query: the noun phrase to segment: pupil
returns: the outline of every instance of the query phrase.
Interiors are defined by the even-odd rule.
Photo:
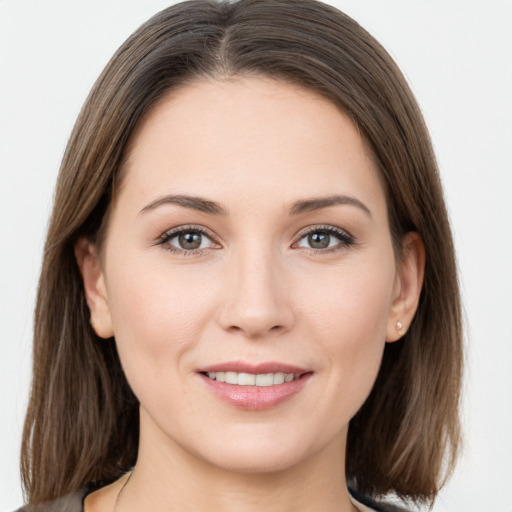
[[[181,233],[179,236],[179,245],[184,249],[196,249],[200,247],[201,243],[201,234],[194,232],[189,232],[185,233]]]
[[[313,233],[308,235],[308,241],[311,247],[319,249],[328,248],[330,240],[330,235],[326,233],[322,232]]]

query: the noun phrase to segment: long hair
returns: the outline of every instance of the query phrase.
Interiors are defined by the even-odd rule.
[[[382,46],[351,18],[332,7],[314,0],[242,0],[238,1],[192,0],[165,9],[142,26],[119,48],[95,84],[77,120],[62,161],[45,249],[35,312],[33,381],[24,430],[22,452],[22,476],[29,504],[47,501],[84,487],[91,481],[110,482],[136,463],[138,444],[138,404],[124,377],[113,340],[98,339],[91,327],[81,278],[74,255],[74,244],[81,235],[101,244],[108,220],[109,209],[132,133],[144,115],[165,95],[189,82],[207,77],[265,76],[311,89],[339,106],[357,126],[377,166],[387,199],[390,228],[398,259],[403,234],[416,230],[424,242],[426,253],[425,279],[417,312],[404,339],[385,348],[382,365],[373,390],[349,426],[346,462],[347,479],[358,491],[376,496],[392,493],[419,502],[432,502],[455,462],[459,444],[459,406],[462,364],[461,310],[454,249],[435,157],[420,110],[401,72]]]

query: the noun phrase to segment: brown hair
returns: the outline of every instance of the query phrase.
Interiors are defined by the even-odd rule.
[[[418,310],[408,332],[400,342],[386,345],[382,365],[372,392],[350,424],[346,459],[347,479],[357,490],[376,496],[391,492],[418,502],[431,502],[454,464],[459,447],[459,403],[462,363],[461,311],[453,244],[436,163],[429,136],[417,103],[397,66],[379,43],[349,17],[334,8],[314,0],[245,0],[235,1],[194,0],[172,6],[150,19],[121,46],[96,82],[75,125],[62,162],[44,256],[35,315],[33,384],[24,430],[22,453],[22,476],[29,503],[38,503],[67,494],[93,481],[111,481],[135,464],[138,446],[138,404],[124,377],[114,343],[97,338],[90,326],[81,277],[74,256],[74,244],[80,235],[99,241],[107,221],[110,202],[131,134],[146,112],[169,91],[197,78],[262,75],[307,87],[335,102],[350,116],[370,148],[379,169],[388,200],[390,225],[395,247],[400,247],[403,234],[414,230],[422,237],[426,252],[425,279]]]

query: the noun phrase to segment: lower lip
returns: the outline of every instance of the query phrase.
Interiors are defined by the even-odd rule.
[[[214,380],[202,374],[199,374],[203,379],[210,390],[218,397],[229,404],[237,408],[254,411],[267,410],[272,408],[286,401],[299,393],[304,387],[313,373],[308,373],[303,375],[299,378],[288,383],[269,386],[243,386],[225,383]]]

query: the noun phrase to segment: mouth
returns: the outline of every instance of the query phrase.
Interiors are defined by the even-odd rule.
[[[313,375],[313,371],[298,367],[279,363],[267,363],[256,365],[251,365],[239,362],[233,362],[200,369],[198,373],[209,389],[214,395],[235,408],[255,411],[270,409],[300,393]]]
[[[281,372],[273,373],[266,373],[254,374],[242,372],[236,372],[228,371],[226,372],[221,371],[217,372],[201,372],[210,379],[219,382],[223,382],[234,385],[243,386],[267,387],[291,382],[299,378],[304,374],[285,373]]]

